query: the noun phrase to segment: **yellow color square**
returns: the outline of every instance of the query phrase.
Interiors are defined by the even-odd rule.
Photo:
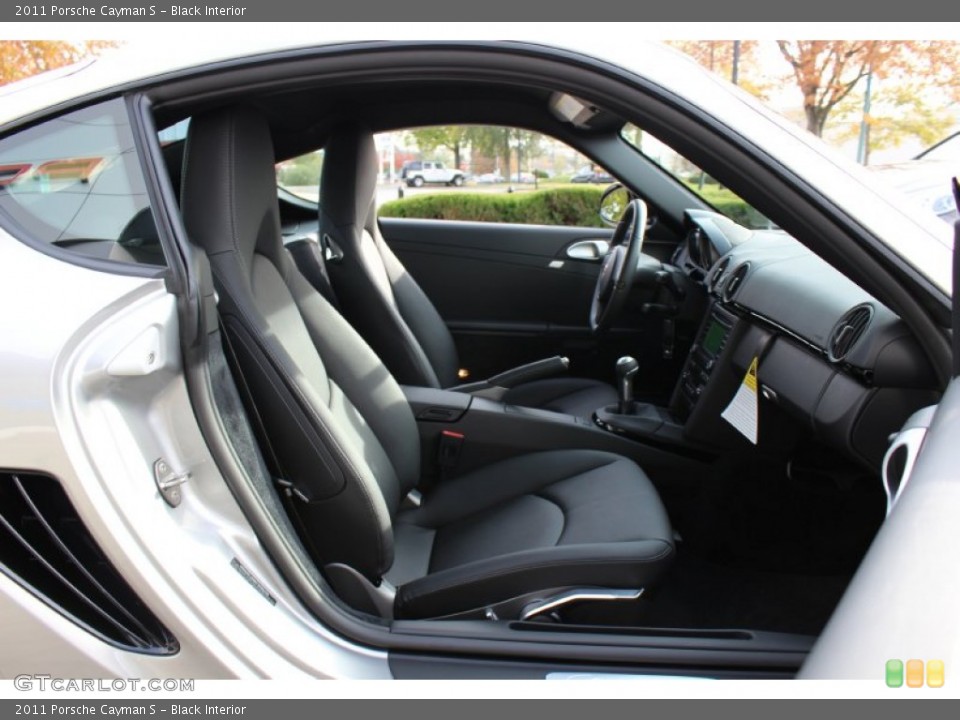
[[[906,662],[906,683],[908,687],[915,688],[922,687],[924,679],[924,664],[923,660],[913,659]]]
[[[943,660],[929,660],[926,665],[927,685],[931,688],[938,688],[943,687],[945,673]]]

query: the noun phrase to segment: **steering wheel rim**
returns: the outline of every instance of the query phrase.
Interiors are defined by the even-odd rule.
[[[621,310],[635,278],[647,224],[647,207],[645,202],[638,198],[628,203],[612,237],[609,249],[602,264],[593,293],[589,317],[590,328],[593,333],[599,333],[609,329]]]

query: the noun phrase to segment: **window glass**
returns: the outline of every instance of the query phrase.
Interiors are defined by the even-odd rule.
[[[582,155],[555,139],[533,132],[510,127],[463,125],[408,129],[375,135],[380,170],[376,200],[382,217],[397,217],[598,227],[603,225],[597,212],[601,190],[614,179],[602,168],[594,166]],[[303,199],[318,203],[323,153],[317,150],[276,164],[278,186]]]
[[[115,100],[52,119],[0,140],[0,213],[15,224],[13,235],[26,233],[34,239],[60,246],[81,254],[118,261],[164,264],[163,258],[125,107],[121,100]]]
[[[719,212],[745,227],[756,229],[773,228],[773,223],[729,189],[721,185],[697,166],[649,133],[631,124],[626,124],[620,134],[629,144],[696,195]]]
[[[323,160],[323,150],[317,150],[276,164],[276,175],[278,185],[294,195],[303,199],[315,203],[319,200],[319,183]]]
[[[960,161],[960,133],[956,133],[921,153],[917,159],[937,160],[944,161],[956,162]]]

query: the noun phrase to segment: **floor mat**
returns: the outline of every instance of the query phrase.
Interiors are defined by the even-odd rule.
[[[673,565],[657,583],[656,590],[646,594],[638,601],[627,603],[592,603],[573,607],[564,613],[565,622],[576,624],[658,628],[738,629],[789,633],[814,636],[820,633],[848,584],[850,576],[821,576],[780,573],[726,566],[705,560],[680,547]]]
[[[636,623],[657,627],[705,628],[739,628],[813,635],[819,634],[832,613],[851,578],[847,575],[820,576],[778,573],[731,567],[709,562],[683,550],[682,545],[674,564],[658,584],[657,591],[638,604]]]
[[[672,522],[683,538],[672,565],[640,601],[628,603],[594,603],[573,607],[563,613],[564,622],[657,628],[738,629],[788,633],[816,636],[822,631],[883,520],[885,503],[879,480],[859,466],[829,450],[814,446],[797,453],[799,461],[767,456],[725,457],[690,482],[678,482],[676,474],[660,482]]]

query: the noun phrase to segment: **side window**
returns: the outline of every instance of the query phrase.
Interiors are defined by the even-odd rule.
[[[0,139],[0,216],[18,230],[14,234],[27,234],[31,239],[60,247],[79,254],[109,260],[157,265],[165,264],[136,151],[125,105],[118,99],[60,116]]]
[[[304,200],[314,203],[318,202],[319,196],[319,183],[323,160],[323,150],[318,150],[280,162],[276,166],[276,176],[279,187]]]
[[[392,217],[590,227],[604,227],[597,211],[602,190],[614,179],[599,168],[597,173],[582,174],[581,169],[591,162],[584,156],[556,139],[533,131],[503,126],[456,125],[415,128],[378,135],[376,139],[381,159],[381,181],[377,191],[380,217]]]
[[[464,125],[407,129],[375,136],[379,159],[377,202],[382,217],[395,217],[593,227],[604,227],[597,211],[601,192],[615,179],[575,150],[546,135],[510,127]],[[278,186],[304,200],[318,202],[323,152],[319,150],[281,161],[276,167]]]

